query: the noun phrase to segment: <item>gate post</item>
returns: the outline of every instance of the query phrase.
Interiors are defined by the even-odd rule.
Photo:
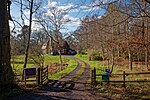
[[[91,70],[91,84],[93,87],[93,76],[94,78],[93,74],[94,70]]]
[[[40,68],[38,68],[37,73],[38,71],[37,76],[37,84],[40,85],[41,83],[41,79]]]
[[[94,78],[93,76],[94,86],[96,86],[96,68],[94,66],[93,74]]]
[[[48,79],[48,64],[47,66],[47,81]]]
[[[126,87],[125,84],[125,75],[126,75],[124,70],[123,75],[123,87],[125,88]]]

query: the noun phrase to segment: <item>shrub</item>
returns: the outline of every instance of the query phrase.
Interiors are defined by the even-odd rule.
[[[79,50],[79,54],[85,55],[89,54],[85,51],[81,50],[80,52]]]
[[[103,58],[98,51],[96,51],[92,52],[89,56],[89,60],[103,60]]]

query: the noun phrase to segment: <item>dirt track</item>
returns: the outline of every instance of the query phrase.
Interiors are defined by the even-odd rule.
[[[84,62],[85,63],[85,69],[84,72],[80,78],[78,78],[78,80],[68,84],[67,82],[68,80],[72,78],[72,76],[81,68],[79,67],[84,66],[84,65],[82,65],[83,61],[80,60],[73,57],[70,57],[73,59],[77,61],[78,63],[78,65],[76,69],[72,72],[60,80],[58,81],[53,81],[48,84],[41,89],[36,90],[28,93],[19,95],[15,97],[10,97],[6,100],[108,100],[108,99],[97,96],[91,93],[93,92],[91,88],[86,86],[87,81],[90,77],[90,65],[88,63]],[[63,88],[69,85],[70,88]]]

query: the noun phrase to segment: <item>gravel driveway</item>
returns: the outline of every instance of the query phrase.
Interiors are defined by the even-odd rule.
[[[77,61],[78,63],[78,65],[76,69],[66,76],[64,77],[60,80],[56,81],[52,81],[41,89],[38,89],[34,90],[31,92],[24,94],[19,95],[15,97],[10,97],[6,100],[109,100],[107,99],[93,94],[93,90],[89,87],[87,86],[87,82],[90,78],[90,65],[87,63],[79,59],[72,57],[71,57],[72,59]],[[69,81],[75,73],[79,70],[81,66],[85,66],[85,69],[83,74],[76,81],[68,83],[68,79]],[[66,88],[66,87],[70,87],[71,88]],[[85,63],[84,64],[84,65],[81,64]]]

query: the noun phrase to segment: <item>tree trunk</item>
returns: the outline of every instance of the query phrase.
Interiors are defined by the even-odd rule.
[[[137,60],[138,59],[137,67],[140,68],[140,55],[141,54],[137,53],[137,58],[138,56]],[[139,50],[138,52],[140,52]]]
[[[148,70],[148,49],[149,48],[145,47],[145,64]]]
[[[7,0],[1,0],[0,5],[0,91],[2,88],[6,88],[6,86],[9,87],[9,86],[14,84],[14,75],[10,62],[11,57],[10,54],[10,32],[8,20],[7,5]]]
[[[111,61],[112,59],[111,70],[111,74],[113,72],[114,66],[114,54],[115,56],[114,52],[115,54],[114,49],[113,47],[112,52],[112,57]]]
[[[132,72],[132,57],[130,47],[128,47],[128,51],[129,61],[129,67]]]
[[[28,34],[29,38],[28,36],[27,46],[25,52],[25,57],[24,68],[26,68],[28,56],[29,54],[30,41],[31,31],[32,20],[33,10],[33,0],[31,0],[30,9],[30,17],[29,22],[30,20],[29,25],[29,34],[28,32],[29,36]],[[24,72],[23,71],[23,73],[24,73]]]
[[[47,41],[46,50],[46,54],[49,54],[50,52],[49,48],[50,46],[49,47],[50,43],[50,40]]]
[[[59,50],[60,54],[59,53],[60,61],[60,69],[59,69],[61,72],[63,64],[61,52],[61,49]]]
[[[117,48],[117,56],[120,57],[120,50],[118,45]]]

